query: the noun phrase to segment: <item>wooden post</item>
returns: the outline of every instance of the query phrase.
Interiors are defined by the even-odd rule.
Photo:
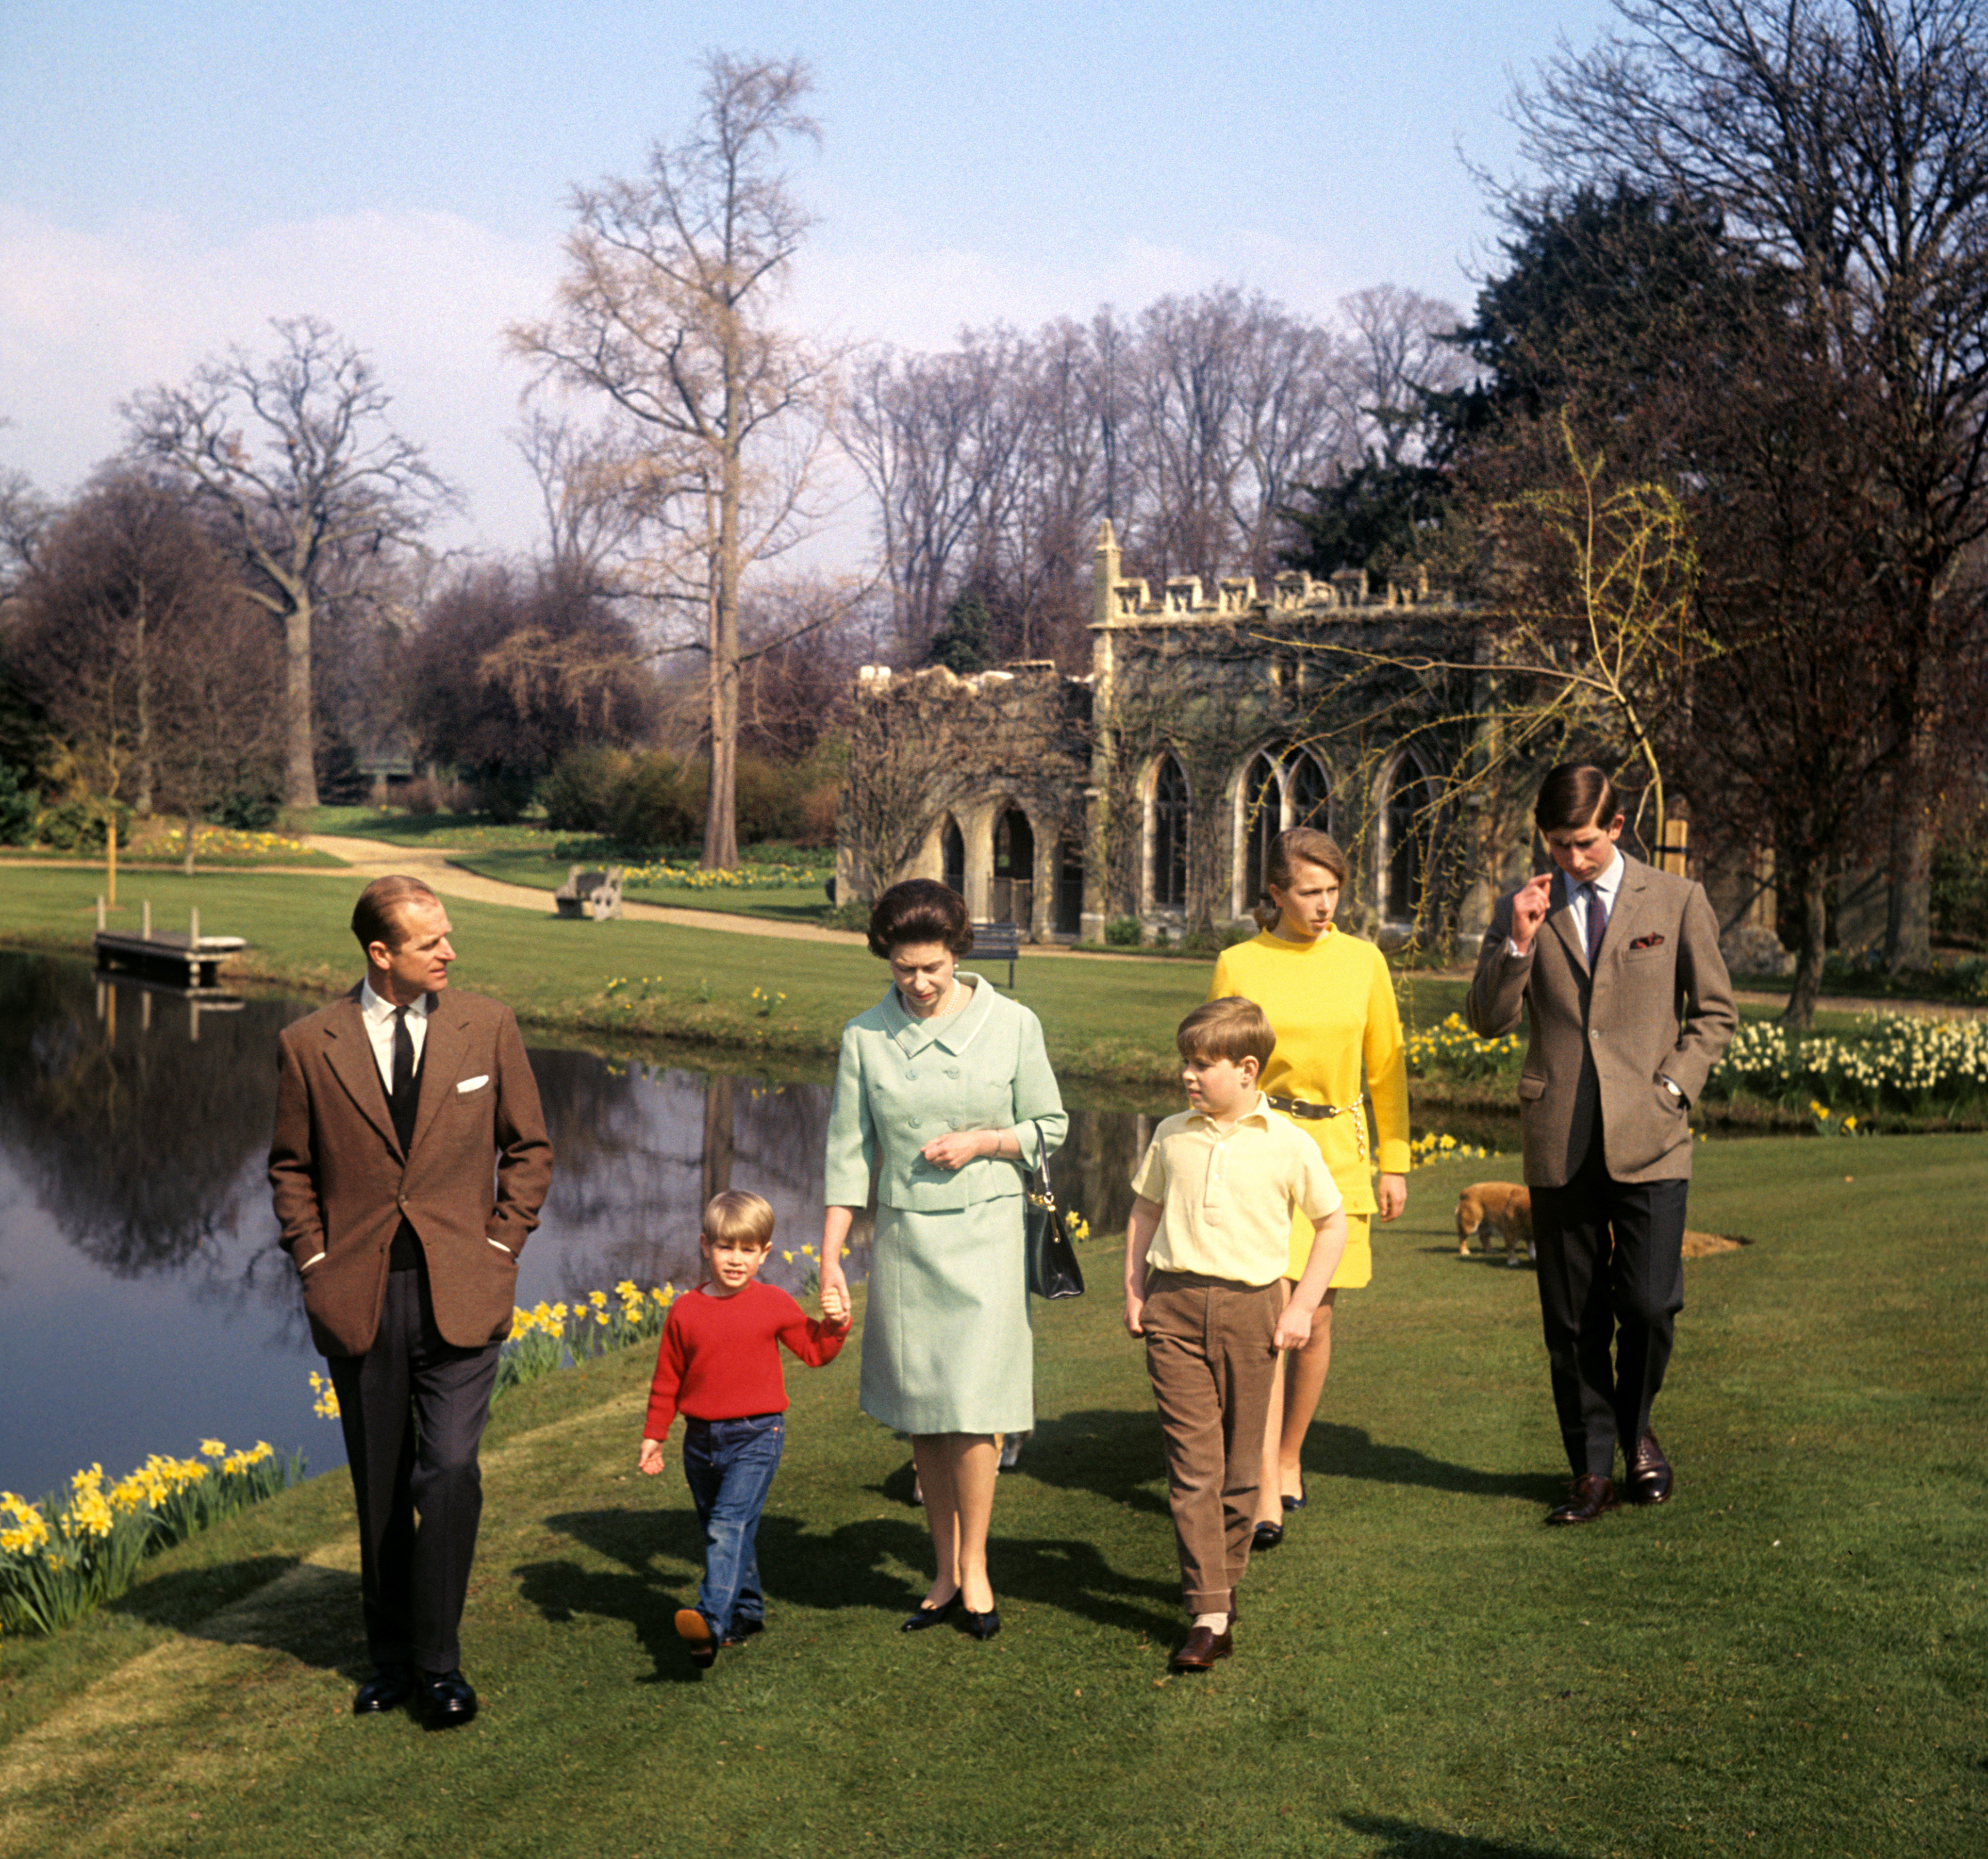
[[[141,907],[141,938],[148,941],[151,937],[150,906],[148,897],[143,901]]]
[[[109,907],[114,908],[117,904],[117,833],[114,812],[106,823],[106,888]]]
[[[96,929],[101,934],[106,928],[106,901],[103,895],[100,894],[96,899]]]
[[[1665,819],[1660,856],[1661,869],[1681,877],[1687,874],[1689,820],[1672,815]]]

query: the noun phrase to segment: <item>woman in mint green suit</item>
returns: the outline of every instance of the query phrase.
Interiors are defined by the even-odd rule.
[[[1023,1251],[1024,1178],[1046,1148],[1059,1146],[1068,1125],[1036,1016],[956,963],[972,947],[971,924],[959,895],[934,880],[911,880],[890,888],[872,911],[868,945],[891,965],[892,985],[880,1002],[845,1026],[827,1144],[821,1276],[823,1313],[838,1316],[849,1302],[840,1255],[876,1171],[877,1202],[864,1331],[860,1401],[865,1413],[911,1436],[938,1567],[925,1600],[904,1624],[908,1631],[932,1625],[963,1607],[968,1631],[984,1639],[999,1629],[986,1556],[996,1468],[994,1435],[1033,1427],[1033,1350]]]

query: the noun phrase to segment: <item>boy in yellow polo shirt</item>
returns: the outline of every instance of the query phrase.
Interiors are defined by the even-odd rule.
[[[1191,1632],[1170,1663],[1176,1671],[1202,1671],[1232,1652],[1235,1591],[1249,1561],[1273,1365],[1278,1352],[1300,1347],[1346,1242],[1341,1195],[1315,1143],[1263,1100],[1256,1081],[1276,1043],[1269,1021],[1254,1002],[1231,995],[1205,1003],[1183,1019],[1176,1033],[1190,1109],[1161,1122],[1135,1177],[1125,1266],[1126,1325],[1131,1335],[1143,1337],[1165,1440],[1169,1493]],[[1303,1210],[1315,1229],[1310,1256],[1286,1303],[1283,1285],[1293,1208]]]

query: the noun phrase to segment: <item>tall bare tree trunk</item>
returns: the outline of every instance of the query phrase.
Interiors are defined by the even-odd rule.
[[[1799,888],[1804,901],[1803,934],[1788,1004],[1782,1017],[1783,1024],[1804,1029],[1811,1027],[1824,965],[1827,884],[1826,867],[1822,859],[1810,858],[1803,870]]]
[[[286,806],[294,810],[314,809],[319,803],[315,774],[312,655],[312,610],[308,599],[296,601],[285,617],[285,799]]]

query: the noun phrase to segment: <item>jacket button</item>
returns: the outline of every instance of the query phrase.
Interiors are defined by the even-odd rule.
[[[908,1069],[905,1076],[908,1080],[915,1080],[918,1075],[915,1069]]]

